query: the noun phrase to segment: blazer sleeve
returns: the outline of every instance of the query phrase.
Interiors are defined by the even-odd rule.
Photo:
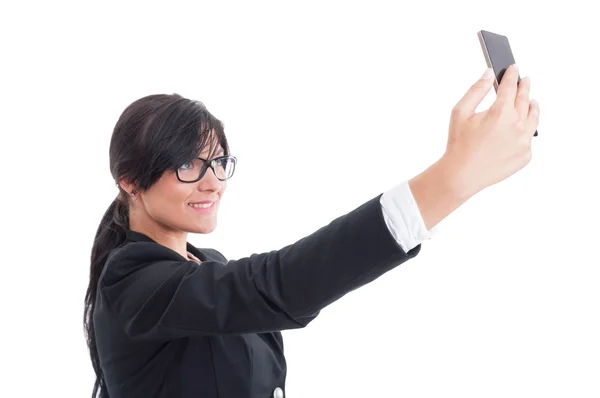
[[[419,253],[420,245],[405,253],[395,240],[384,222],[379,196],[340,217],[313,233],[282,249],[226,262],[210,260],[199,263],[184,260],[179,254],[163,246],[150,242],[132,242],[112,252],[107,262],[100,288],[112,311],[123,321],[126,333],[131,339],[152,340],[164,340],[202,334],[236,334],[270,332],[304,327],[317,316],[321,309],[353,290],[374,280],[383,274]]]

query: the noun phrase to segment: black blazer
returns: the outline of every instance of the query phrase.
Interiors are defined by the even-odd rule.
[[[130,230],[125,243],[110,253],[100,280],[94,318],[94,323],[100,362],[111,398],[254,398],[283,397],[285,392],[286,366],[281,330],[304,327],[316,317],[321,309],[353,290],[372,281],[393,268],[419,253],[421,245],[405,253],[390,234],[383,218],[379,196],[295,243],[279,250],[230,261],[214,249],[199,249],[188,243],[187,250],[202,260],[202,264],[187,260],[178,253],[155,242],[147,236]]]

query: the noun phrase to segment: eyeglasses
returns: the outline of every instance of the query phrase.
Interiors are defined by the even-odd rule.
[[[203,178],[209,167],[212,169],[215,175],[220,181],[224,181],[232,177],[234,173],[237,158],[233,156],[220,156],[209,161],[201,158],[194,159],[176,170],[176,174],[179,181],[186,183],[191,183],[196,182]]]

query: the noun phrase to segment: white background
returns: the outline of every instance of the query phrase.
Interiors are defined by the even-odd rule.
[[[239,166],[222,204],[218,231],[208,236],[192,235],[189,242],[205,247],[215,247],[232,259],[285,246],[425,168],[443,154],[451,108],[486,67],[476,34],[480,28],[508,36],[521,73],[532,78],[532,96],[541,103],[541,119],[530,165],[512,178],[479,194],[448,218],[416,258],[329,306],[306,329],[284,332],[289,370],[287,397],[600,397],[600,276],[598,255],[599,107],[597,16],[590,1],[570,1],[566,4],[535,1],[366,2],[159,2],[5,2],[0,10],[0,100],[3,236],[2,276],[0,280],[2,397],[90,397],[94,377],[82,331],[83,300],[88,278],[90,248],[100,218],[117,193],[108,168],[108,144],[116,120],[128,103],[147,94],[175,92],[201,101],[224,122],[233,153],[239,157]],[[481,108],[489,107],[495,96],[493,88]]]

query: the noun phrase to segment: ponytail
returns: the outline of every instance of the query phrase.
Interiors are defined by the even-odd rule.
[[[91,253],[90,279],[85,298],[84,325],[84,331],[91,358],[92,364],[96,375],[96,379],[93,390],[92,398],[109,398],[103,373],[100,365],[94,330],[93,315],[96,303],[96,296],[98,287],[98,283],[108,256],[111,251],[121,245],[126,240],[126,233],[129,228],[129,206],[126,198],[122,194],[121,190],[119,194],[108,208],[103,216],[96,233]]]

